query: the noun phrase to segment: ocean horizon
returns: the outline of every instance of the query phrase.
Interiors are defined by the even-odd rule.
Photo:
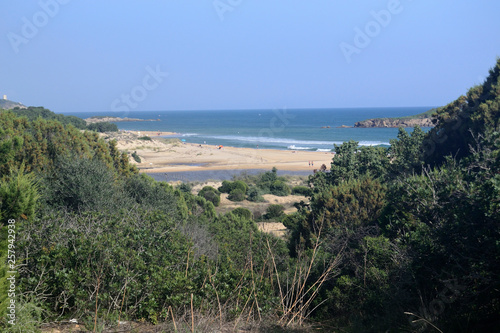
[[[189,143],[230,146],[235,147],[289,150],[322,151],[334,151],[334,146],[350,140],[358,141],[361,146],[389,146],[392,139],[397,139],[398,128],[352,128],[355,122],[373,118],[398,117],[415,115],[426,111],[434,107],[377,107],[375,108],[338,108],[304,109],[220,110],[151,111],[105,112],[78,112],[65,114],[85,118],[96,116],[127,117],[147,120],[152,119],[161,121],[145,121],[115,122],[120,130],[171,132],[178,133],[171,136]]]

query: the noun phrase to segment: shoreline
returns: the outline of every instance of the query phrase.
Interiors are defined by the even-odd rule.
[[[155,173],[236,170],[270,170],[275,166],[278,170],[295,171],[305,171],[313,173],[314,170],[319,170],[323,164],[329,169],[334,153],[330,152],[307,151],[301,150],[286,150],[255,148],[226,147],[202,144],[188,143],[162,137],[162,135],[172,135],[171,132],[135,131],[121,131],[114,134],[104,134],[107,140],[116,140],[118,150],[128,153],[130,162],[138,167],[139,171],[150,174]],[[135,152],[140,158],[141,162],[137,163],[131,156]],[[138,139],[147,135],[151,140]]]

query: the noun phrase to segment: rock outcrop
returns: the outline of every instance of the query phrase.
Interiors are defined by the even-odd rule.
[[[412,127],[416,126],[425,127],[433,127],[432,118],[411,118],[407,119],[403,118],[377,118],[373,119],[370,119],[354,123],[354,127],[362,128],[387,127],[392,127],[396,128],[401,127]]]

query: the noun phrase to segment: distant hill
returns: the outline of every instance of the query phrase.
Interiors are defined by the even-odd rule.
[[[26,109],[27,107],[24,105],[20,103],[8,100],[0,99],[0,109],[12,109],[16,107],[18,107],[22,109]]]
[[[403,117],[385,118],[378,118],[370,119],[358,122],[355,123],[354,127],[364,128],[375,127],[412,127],[416,126],[425,127],[434,127],[433,119],[433,115],[437,114],[439,108],[435,108],[416,115]]]
[[[70,124],[74,126],[79,129],[85,129],[87,128],[86,124],[84,120],[75,116],[66,116],[62,114],[57,114],[49,110],[42,107],[32,107],[34,106],[27,107],[23,106],[23,108],[15,108],[8,112],[11,112],[18,116],[25,117],[30,121],[33,121],[39,118],[50,120],[56,120],[60,122],[65,125]]]

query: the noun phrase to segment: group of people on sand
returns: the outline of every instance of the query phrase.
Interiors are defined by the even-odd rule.
[[[309,162],[309,166],[314,166],[314,161],[307,161]]]

